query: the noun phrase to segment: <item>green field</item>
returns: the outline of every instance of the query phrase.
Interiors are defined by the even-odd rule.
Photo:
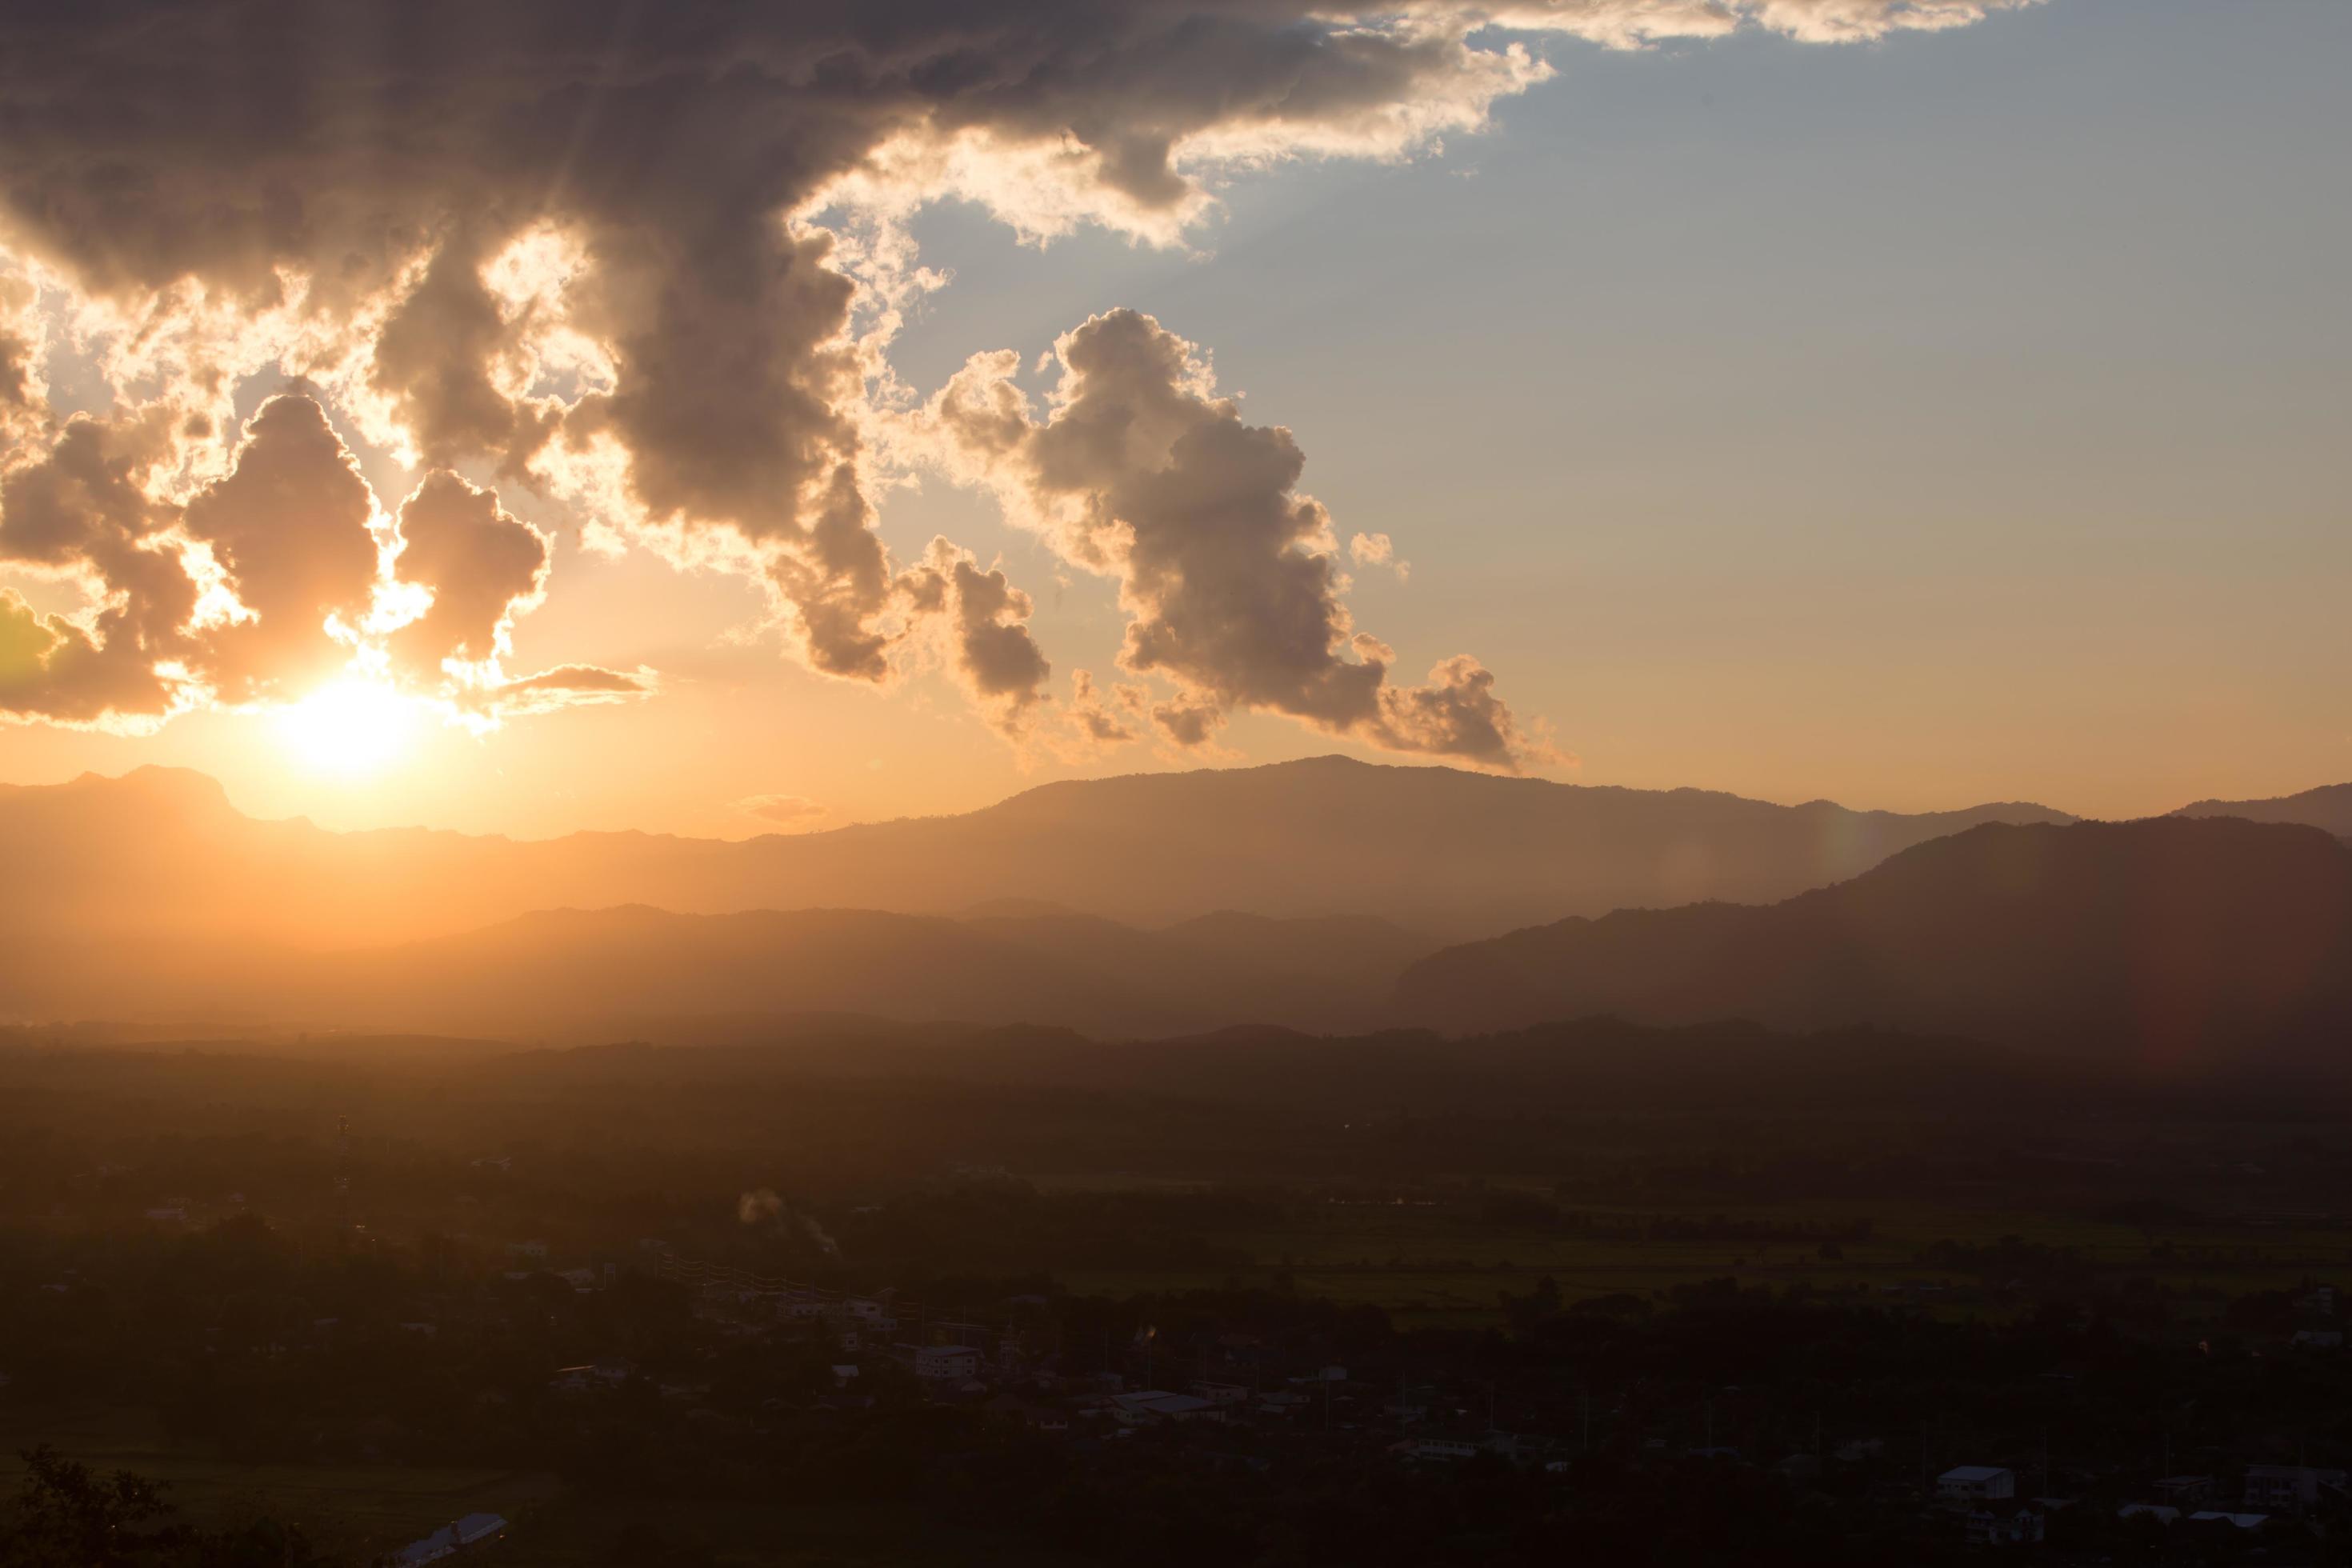
[[[1499,1320],[1498,1296],[1525,1293],[1548,1275],[1569,1301],[1622,1293],[1647,1298],[1680,1285],[1725,1277],[1782,1289],[1803,1282],[1817,1293],[1890,1299],[1885,1288],[1917,1281],[1948,1282],[1958,1301],[1923,1296],[1919,1303],[1938,1315],[1999,1317],[2004,1309],[1982,1299],[1979,1280],[1917,1260],[1937,1240],[1980,1247],[2011,1236],[2035,1246],[2070,1249],[2084,1263],[2115,1279],[2152,1279],[2193,1311],[2197,1301],[2292,1286],[2306,1275],[2341,1268],[2352,1258],[2352,1237],[2340,1230],[2184,1226],[2147,1229],[2058,1214],[2007,1209],[1812,1203],[1735,1207],[1654,1205],[1613,1211],[1578,1205],[1584,1213],[1828,1226],[1869,1219],[1871,1239],[1841,1243],[1842,1256],[1825,1260],[1813,1245],[1790,1241],[1644,1239],[1482,1224],[1457,1206],[1338,1205],[1293,1211],[1301,1220],[1280,1228],[1212,1236],[1214,1244],[1245,1253],[1255,1264],[1243,1281],[1256,1284],[1286,1272],[1301,1294],[1382,1308],[1414,1324],[1472,1326]],[[1068,1270],[1062,1277],[1074,1290],[1114,1295],[1218,1286],[1235,1269]]]

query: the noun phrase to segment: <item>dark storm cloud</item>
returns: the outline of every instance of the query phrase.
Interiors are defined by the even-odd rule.
[[[884,682],[949,629],[960,678],[1003,728],[1017,733],[1045,678],[1017,588],[964,563],[935,594],[921,565],[898,570],[875,531],[876,402],[903,244],[846,257],[824,214],[848,209],[886,228],[928,201],[961,195],[1039,238],[1090,223],[1173,244],[1205,208],[1216,174],[1288,156],[1399,156],[1483,122],[1492,102],[1546,78],[1549,67],[1489,24],[1629,46],[1756,25],[1802,37],[1857,37],[1971,21],[2005,0],[1581,0],[1328,5],[1303,0],[829,0],[786,5],[555,0],[80,0],[12,6],[0,25],[0,244],[40,271],[103,340],[119,409],[160,409],[171,448],[151,469],[146,493],[188,512],[173,543],[116,528],[74,558],[100,615],[42,627],[41,683],[97,663],[125,668],[112,711],[154,717],[201,690],[228,701],[271,699],[329,663],[321,625],[362,630],[366,522],[322,418],[273,404],[227,474],[238,384],[263,372],[307,377],[365,437],[436,469],[473,465],[568,503],[612,537],[760,581],[808,666],[847,679]],[[1175,706],[1264,705],[1385,744],[1507,763],[1518,742],[1473,673],[1441,670],[1424,697],[1398,702],[1381,661],[1330,655],[1336,588],[1325,553],[1297,550],[1286,436],[1215,419],[1197,423],[1179,460],[1120,482],[1171,527],[1279,535],[1264,584],[1215,578],[1216,555],[1157,529],[1131,569],[1156,608],[1139,624],[1129,663],[1186,685]],[[156,674],[175,627],[150,624],[167,593],[123,616],[133,549],[205,575],[205,548],[227,579],[209,673]],[[521,602],[522,536],[498,529],[437,560],[434,604],[462,606],[467,658]],[[18,279],[0,294],[0,468],[54,463]],[[452,608],[405,641],[445,637]],[[491,578],[470,589],[450,574],[478,563]],[[1223,518],[1225,486],[1256,513]]]
[[[392,416],[417,455],[429,463],[448,464],[477,456],[495,456],[505,471],[517,472],[552,432],[552,421],[500,388],[493,373],[521,355],[530,320],[509,321],[481,277],[486,258],[476,237],[462,230],[441,239],[415,286],[394,308],[374,340],[367,374],[370,388],[392,401]]]

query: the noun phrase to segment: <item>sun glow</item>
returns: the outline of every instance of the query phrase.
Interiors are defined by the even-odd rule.
[[[418,703],[383,683],[362,679],[343,679],[323,687],[277,714],[278,729],[288,748],[318,771],[353,776],[377,773],[401,756],[411,746],[420,718]]]

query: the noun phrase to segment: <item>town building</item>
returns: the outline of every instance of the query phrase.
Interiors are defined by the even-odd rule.
[[[932,1345],[915,1348],[911,1365],[917,1376],[929,1381],[964,1383],[976,1377],[981,1364],[981,1352],[973,1348],[959,1345]]]
[[[887,1331],[897,1328],[898,1321],[894,1307],[887,1298],[845,1298],[838,1306],[840,1314],[867,1328]]]
[[[2015,1478],[2013,1472],[2004,1468],[1979,1466],[1960,1466],[1948,1470],[1937,1478],[1937,1496],[1947,1502],[1974,1502],[2013,1499],[2015,1495]]]
[[[1149,1390],[1111,1396],[1116,1418],[1130,1425],[1150,1425],[1162,1420],[1184,1422],[1206,1416],[1216,1417],[1222,1413],[1207,1399],[1164,1390]]]
[[[1468,1460],[1483,1451],[1483,1445],[1474,1440],[1463,1438],[1426,1437],[1412,1442],[1407,1450],[1413,1458],[1453,1461]]]
[[[2316,1506],[2324,1496],[2342,1500],[2347,1492],[2347,1471],[2298,1466],[2250,1465],[2245,1473],[2242,1495],[2242,1507],[2250,1510],[2274,1511],[2306,1511]]]
[[[1978,1503],[1966,1515],[1966,1538],[1970,1545],[1990,1547],[2037,1544],[2044,1539],[2045,1521],[2042,1510],[2029,1503],[2011,1499]]]

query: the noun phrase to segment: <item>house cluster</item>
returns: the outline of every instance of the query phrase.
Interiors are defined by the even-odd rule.
[[[611,1287],[617,1278],[618,1267],[614,1262],[550,1268],[551,1245],[543,1239],[530,1238],[509,1241],[505,1245],[509,1265],[503,1274],[509,1281],[521,1282],[545,1274],[583,1295]]]
[[[885,1354],[940,1400],[970,1402],[1039,1430],[1057,1432],[1090,1426],[1115,1434],[1162,1424],[1281,1422],[1317,1404],[1309,1387],[1335,1388],[1346,1379],[1344,1368],[1324,1367],[1305,1375],[1283,1378],[1280,1386],[1268,1390],[1205,1374],[1205,1356],[1196,1363],[1203,1374],[1153,1382],[1148,1356],[1140,1386],[1131,1385],[1129,1374],[1099,1364],[1090,1370],[1069,1368],[1068,1360],[1013,1324],[992,1330],[971,1322],[940,1321],[928,1326],[936,1342],[891,1344]]]
[[[2331,1285],[2317,1285],[2303,1292],[2295,1300],[2295,1324],[2289,1336],[2289,1346],[2297,1351],[2340,1352],[2345,1348],[2344,1326],[2336,1312],[2336,1292]]]
[[[1589,1410],[1581,1436],[1526,1436],[1498,1427],[1486,1386],[1410,1385],[1351,1377],[1313,1337],[1199,1330],[1172,1345],[1147,1327],[1129,1342],[1070,1342],[1047,1299],[1018,1296],[992,1303],[983,1313],[940,1311],[886,1289],[856,1295],[676,1258],[656,1248],[658,1272],[695,1289],[696,1315],[725,1339],[795,1341],[830,1350],[831,1390],[818,1403],[841,1411],[867,1407],[897,1387],[1079,1442],[1113,1441],[1155,1426],[1308,1432],[1415,1467],[1496,1459],[1525,1468],[1567,1469],[1592,1440]],[[2053,1520],[2074,1509],[2119,1510],[2122,1518],[2258,1532],[2278,1521],[2347,1504],[2343,1471],[2257,1462],[2230,1477],[2168,1476],[2126,1502],[2103,1481],[2087,1489],[2114,1501],[2027,1494],[2016,1468],[1989,1463],[1957,1466],[1935,1479],[1933,1496],[1960,1538],[1979,1548],[2028,1547],[2049,1541]],[[1800,1488],[1821,1484],[1830,1467],[1882,1468],[1887,1455],[1880,1439],[1860,1438],[1784,1458],[1769,1468]],[[1646,1444],[1661,1463],[1700,1458],[1743,1466],[1750,1462],[1733,1447],[1673,1446],[1654,1437]],[[560,1370],[558,1387],[589,1393],[618,1380],[603,1364]],[[2299,1305],[2315,1316],[2333,1313],[2333,1301],[2315,1292]]]
[[[2260,1531],[2281,1517],[2307,1517],[2326,1505],[2347,1503],[2347,1472],[2341,1469],[2251,1463],[2239,1481],[2235,1507],[2226,1501],[2228,1490],[2214,1475],[2168,1476],[2154,1482],[2155,1500],[2126,1501],[2116,1510],[2119,1519]],[[2050,1517],[2078,1504],[2076,1500],[2051,1497],[2020,1498],[2015,1472],[2004,1467],[1972,1465],[1953,1468],[1936,1478],[1936,1500],[1960,1518],[1969,1544],[1991,1547],[2033,1544],[2043,1541]]]
[[[2312,1515],[2326,1505],[2347,1502],[2347,1473],[2344,1469],[2259,1463],[2246,1466],[2236,1488],[2234,1506],[2221,1478],[2210,1474],[2177,1475],[2158,1479],[2154,1487],[2155,1500],[2126,1503],[2121,1511],[2125,1518],[2149,1518],[2159,1523],[2223,1524],[2245,1531],[2261,1531],[2274,1519]]]
[[[1047,1433],[1094,1431],[1111,1437],[1159,1425],[1307,1425],[1372,1438],[1424,1422],[1433,1397],[1425,1389],[1408,1409],[1383,1401],[1380,1391],[1350,1383],[1347,1369],[1314,1356],[1286,1353],[1244,1334],[1223,1334],[1173,1357],[1154,1351],[1148,1333],[1130,1345],[1075,1348],[1061,1344],[1044,1297],[1016,1297],[1000,1303],[988,1322],[926,1310],[886,1289],[863,1297],[751,1277],[730,1269],[665,1258],[663,1274],[698,1287],[698,1314],[730,1337],[821,1338],[841,1356],[833,1365],[834,1404],[862,1405],[872,1399],[872,1362],[894,1367],[936,1400],[966,1404]],[[1467,1439],[1433,1438],[1433,1448],[1402,1444],[1413,1458],[1461,1458],[1493,1446],[1480,1431]]]
[[[2032,1544],[2044,1541],[2049,1515],[2066,1505],[2063,1500],[2018,1497],[2015,1472],[2004,1467],[1969,1465],[1953,1468],[1936,1478],[1937,1500],[1959,1516],[1966,1540],[1972,1545],[1991,1547]]]

